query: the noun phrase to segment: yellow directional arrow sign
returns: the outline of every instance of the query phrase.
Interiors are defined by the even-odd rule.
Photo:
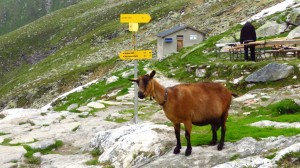
[[[120,22],[123,23],[149,23],[151,19],[151,16],[148,14],[120,14]]]
[[[122,51],[119,55],[120,59],[125,60],[137,60],[148,59],[152,59],[152,50],[128,50],[126,51]]]

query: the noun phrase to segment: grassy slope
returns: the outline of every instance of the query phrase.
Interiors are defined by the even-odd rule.
[[[21,0],[23,1],[15,0],[0,0],[0,20],[2,20],[2,23],[0,25],[0,35],[10,32],[37,19],[47,14],[45,3],[45,1],[35,0]],[[61,9],[78,2],[80,0],[70,0],[66,1],[58,0],[51,0],[52,4],[49,12],[52,12]]]
[[[64,10],[57,11],[15,31],[0,37],[0,48],[1,62],[3,67],[11,71],[2,76],[0,92],[2,96],[8,94],[12,89],[17,90],[16,87],[21,91],[32,87],[38,88],[61,79],[71,83],[76,82],[81,74],[85,74],[93,71],[100,64],[96,62],[86,65],[77,67],[87,56],[98,51],[103,46],[94,44],[95,37],[101,37],[105,39],[109,35],[113,33],[117,30],[122,31],[123,29],[122,24],[119,23],[119,14],[124,13],[132,13],[132,11],[137,11],[150,13],[152,10],[155,18],[168,14],[169,10],[178,10],[185,1],[183,0],[173,1],[169,0],[151,1],[140,1],[136,0],[126,3],[105,4],[105,0],[93,0],[74,5]],[[20,60],[20,56],[24,53],[27,57],[36,52],[45,52],[54,47],[58,48],[56,52],[39,63],[32,66]],[[119,39],[124,40],[124,36],[122,36],[107,42],[105,45],[111,45]],[[17,63],[21,64],[22,66],[14,70],[11,69],[11,65],[15,65]],[[19,93],[13,93],[12,98]],[[43,78],[38,81],[37,78]],[[63,82],[61,85],[67,84]]]

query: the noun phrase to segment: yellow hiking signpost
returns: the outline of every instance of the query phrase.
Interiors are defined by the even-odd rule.
[[[125,60],[139,60],[148,59],[152,59],[152,50],[128,50],[126,51],[122,51],[119,55],[120,59]]]
[[[125,60],[134,60],[134,78],[137,78],[137,64],[138,64],[137,60],[152,59],[152,50],[136,50],[136,34],[139,28],[139,23],[149,23],[152,17],[148,14],[120,14],[120,22],[123,23],[128,23],[129,25],[129,29],[132,33],[132,39],[133,50],[122,51],[119,55],[120,59]],[[136,125],[138,122],[138,114],[137,116],[138,110],[138,87],[136,83],[134,85],[135,90],[134,95],[135,95],[134,100],[134,116],[133,120]]]
[[[149,23],[151,19],[151,16],[148,14],[121,14],[120,17],[120,22],[123,23]]]

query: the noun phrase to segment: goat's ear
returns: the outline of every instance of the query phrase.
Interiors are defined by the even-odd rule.
[[[150,75],[151,80],[154,76],[155,76],[156,72],[157,71],[153,70]]]
[[[128,79],[128,80],[133,82],[138,83],[138,79]]]

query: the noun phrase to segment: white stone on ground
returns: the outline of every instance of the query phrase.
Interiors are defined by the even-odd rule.
[[[266,120],[262,120],[264,121],[260,121],[250,124],[250,126],[261,127],[268,127],[283,128],[300,128],[300,122],[288,123],[281,122],[277,122]]]

